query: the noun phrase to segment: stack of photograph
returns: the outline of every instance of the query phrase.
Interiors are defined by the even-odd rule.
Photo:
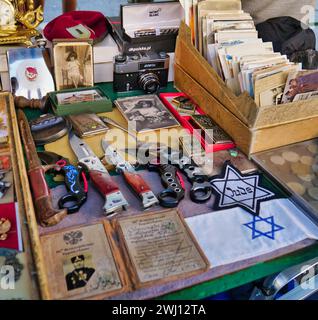
[[[250,14],[243,11],[241,1],[233,0],[222,1],[218,0],[206,0],[204,1],[190,1],[190,9],[187,15],[188,22],[192,30],[193,40],[197,48],[233,92],[238,96],[246,91],[253,98],[258,107],[280,104],[314,98],[317,94],[318,86],[318,71],[303,71],[301,63],[292,63],[287,56],[273,50],[273,42],[265,42],[260,38]]]

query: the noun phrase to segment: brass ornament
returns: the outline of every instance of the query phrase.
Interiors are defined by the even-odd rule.
[[[36,29],[43,20],[43,11],[42,6],[34,7],[34,0],[0,0],[0,45],[11,44],[23,44],[27,46],[33,46],[32,39],[33,38],[40,35],[40,34]]]
[[[11,227],[11,223],[9,219],[1,218],[0,221],[0,240],[2,241],[6,240],[8,235],[6,234],[10,231]]]

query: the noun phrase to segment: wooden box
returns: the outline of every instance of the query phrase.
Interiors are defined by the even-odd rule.
[[[39,276],[37,278],[37,272],[42,271],[41,263],[43,257],[41,252],[33,249],[38,247],[38,238],[36,220],[35,222],[32,200],[28,185],[28,180],[24,165],[24,157],[18,127],[12,94],[5,92],[0,92],[0,105],[4,107],[7,120],[8,134],[8,146],[3,146],[3,150],[9,149],[11,160],[15,194],[15,201],[18,203],[19,217],[21,225],[21,231],[23,246],[23,251],[19,252],[14,250],[1,249],[0,262],[0,269],[1,271],[6,256],[10,256],[14,257],[15,269],[20,270],[14,285],[14,290],[7,290],[0,288],[0,295],[1,299],[28,300],[40,299],[40,294],[39,285],[44,289],[43,293],[45,294],[45,281],[38,272]],[[5,275],[2,273],[1,278]]]
[[[314,99],[301,102],[288,103],[276,106],[257,107],[253,99],[249,96],[247,92],[237,96],[229,89],[210,65],[196,49],[192,44],[190,28],[184,23],[182,23],[180,29],[176,47],[175,62],[175,86],[180,90],[186,93],[190,97],[221,127],[232,137],[238,147],[247,155],[298,142],[314,138],[318,136],[318,100]]]
[[[89,212],[89,220],[78,222],[78,216],[74,216],[65,224],[55,228],[45,231],[38,225],[36,211],[33,200],[23,151],[22,136],[19,130],[19,122],[14,105],[13,98],[10,93],[0,93],[0,104],[3,97],[6,101],[10,134],[11,151],[14,158],[14,179],[16,184],[17,200],[23,214],[23,221],[28,221],[23,225],[23,229],[32,245],[25,248],[31,257],[31,246],[36,270],[32,272],[25,268],[34,278],[35,285],[38,290],[29,298],[56,299],[88,299],[92,300],[103,299],[129,294],[133,297],[134,291],[144,289],[145,291],[141,294],[142,298],[152,298],[158,295],[156,291],[159,286],[164,293],[173,291],[173,287],[164,288],[168,282],[178,282],[176,289],[184,289],[186,280],[209,270],[210,264],[181,216],[176,210],[156,211],[139,215],[153,222],[152,215],[157,213],[161,216],[172,214],[179,217],[180,224],[184,226],[183,231],[187,236],[187,249],[191,243],[196,252],[196,262],[200,262],[199,266],[195,263],[189,263],[186,271],[181,266],[178,274],[170,273],[164,268],[162,278],[146,280],[139,280],[135,265],[129,261],[138,254],[130,255],[125,236],[129,234],[129,230],[124,232],[121,223],[126,219],[135,217],[135,214],[125,216],[111,220],[101,215],[96,218]],[[84,254],[85,250],[103,237],[109,246],[110,255],[118,274],[122,286],[117,289],[107,290],[107,286],[112,285],[106,275],[96,272],[96,276],[98,287],[90,286],[87,290],[72,294],[82,286],[69,287],[67,280],[74,281],[69,275],[74,274],[70,270],[70,261]],[[90,238],[83,236],[84,228],[92,228],[97,225],[105,229],[103,233],[99,228],[100,233],[90,232]],[[98,266],[108,267],[109,263],[104,259],[106,251],[103,251],[103,256],[95,255]],[[87,255],[87,266],[91,269],[93,259]],[[85,274],[79,274],[80,279],[85,282],[86,278]],[[176,255],[180,250],[180,243],[176,244]],[[79,240],[74,239],[75,234],[79,235]],[[59,246],[62,238],[64,247]],[[182,232],[177,231],[175,235],[179,236]],[[67,289],[67,293],[73,290],[69,295],[64,294]],[[201,278],[197,278],[198,283],[202,282]],[[61,270],[66,273],[61,277]],[[186,257],[190,254],[186,250]],[[167,219],[172,220],[168,215]],[[67,259],[68,264],[64,264]],[[141,297],[137,293],[136,297]]]

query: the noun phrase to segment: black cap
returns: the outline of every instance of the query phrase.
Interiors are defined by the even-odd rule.
[[[85,259],[84,255],[77,255],[79,256],[72,257],[71,260],[72,263],[82,261],[86,260]]]

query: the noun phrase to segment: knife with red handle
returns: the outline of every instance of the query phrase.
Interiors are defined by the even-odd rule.
[[[93,184],[96,188],[105,198],[105,204],[103,208],[106,215],[108,215],[124,210],[128,207],[128,203],[121,192],[118,186],[99,159],[93,152],[87,144],[73,133],[71,132],[69,135],[70,144],[73,150],[77,157],[80,164],[84,165],[87,169],[89,173],[90,179]]]
[[[143,179],[141,175],[136,172],[134,167],[128,162],[123,159],[112,146],[110,146],[106,140],[102,140],[102,146],[104,150],[105,154],[105,158],[107,162],[115,166],[116,166],[116,170],[124,176],[126,182],[139,197],[141,199],[143,208],[147,209],[150,207],[159,203],[159,201],[152,191],[147,182]]]

